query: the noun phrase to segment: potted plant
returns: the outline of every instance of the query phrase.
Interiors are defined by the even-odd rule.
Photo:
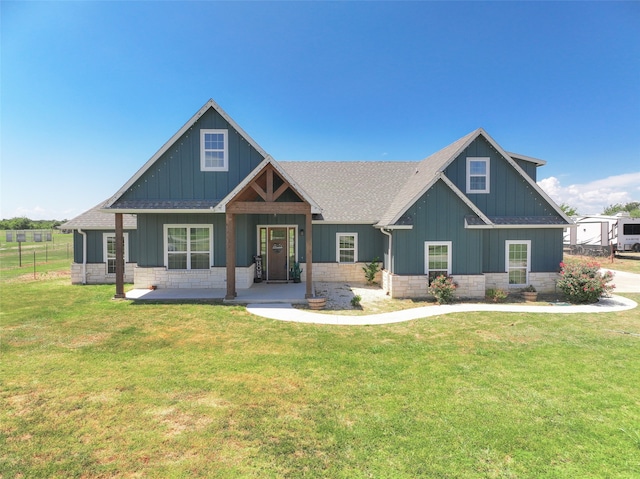
[[[293,266],[290,270],[290,276],[293,280],[294,283],[299,283],[301,282],[301,278],[302,268],[301,270],[300,265],[298,262],[294,262]]]
[[[522,289],[522,293],[524,298],[526,302],[533,302],[537,301],[537,296],[538,294],[536,289],[533,285],[529,285]]]

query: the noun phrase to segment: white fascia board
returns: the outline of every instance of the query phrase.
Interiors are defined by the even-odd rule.
[[[398,221],[415,202],[430,189],[444,171],[453,161],[465,149],[484,131],[482,128],[478,128],[450,157],[441,167],[436,175],[421,189],[419,193],[410,200],[391,221],[392,224]]]
[[[386,226],[380,225],[375,225],[373,226],[377,229],[383,230],[409,230],[413,229],[413,225],[384,225]]]
[[[542,166],[546,165],[547,161],[543,160],[520,154],[511,152],[507,152],[511,157],[515,159],[519,159],[530,162],[534,163],[537,166]]]
[[[488,225],[492,225],[493,224],[489,218],[453,183],[442,171],[438,176],[448,186],[470,209]]]
[[[400,220],[407,210],[417,202],[435,183],[438,179],[438,175],[435,175],[411,200],[407,202],[403,208],[394,216],[389,225],[385,225],[384,228],[392,228],[394,223]]]
[[[571,224],[572,222],[570,219],[562,210],[537,184],[517,163],[513,158],[494,141],[489,134],[480,127],[479,131],[490,144],[506,159],[508,163],[512,165],[514,168],[534,190],[540,194],[547,202],[567,223]]]
[[[110,206],[126,192],[146,171],[150,169],[155,162],[174,145],[177,140],[185,133],[211,108],[215,110],[242,136],[246,139],[249,144],[253,147],[264,157],[270,156],[225,112],[213,99],[211,99],[194,115],[154,154],[126,183],[106,202],[106,207]]]

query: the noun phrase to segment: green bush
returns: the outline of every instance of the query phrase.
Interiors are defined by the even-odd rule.
[[[433,279],[428,288],[428,292],[435,297],[438,304],[444,304],[452,302],[454,298],[455,289],[457,288],[457,284],[454,282],[452,277],[443,275],[440,275]]]
[[[597,262],[583,261],[577,261],[568,263],[560,263],[561,270],[560,275],[560,279],[557,284],[558,289],[562,292],[568,301],[572,303],[592,303],[597,301],[600,297],[609,293],[616,287],[612,284],[607,284],[612,281],[613,277],[612,272],[599,273],[600,266]]]
[[[491,301],[496,302],[503,302],[508,297],[509,293],[499,288],[491,288],[486,290],[486,298]]]
[[[367,284],[372,285],[370,284],[375,284],[375,277],[379,270],[380,271],[379,263],[379,259],[377,256],[373,261],[367,264],[362,268],[365,274],[365,279],[366,277]]]
[[[350,302],[352,306],[352,307],[357,308],[361,306],[361,299],[362,299],[360,295],[355,295],[351,300]]]

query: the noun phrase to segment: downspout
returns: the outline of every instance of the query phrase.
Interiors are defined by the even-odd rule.
[[[388,256],[389,266],[388,270],[390,274],[393,274],[393,270],[392,249],[392,236],[391,232],[386,230],[383,228],[381,228],[381,232],[389,237],[389,241]]]
[[[86,279],[87,249],[87,233],[82,231],[82,229],[78,229],[78,233],[82,235],[83,236],[82,259],[82,284],[86,286]]]

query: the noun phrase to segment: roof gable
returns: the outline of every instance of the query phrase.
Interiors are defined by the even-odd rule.
[[[393,200],[377,224],[378,227],[387,227],[396,224],[408,209],[441,178],[446,178],[445,171],[471,143],[480,137],[484,138],[530,187],[542,197],[561,218],[570,225],[571,221],[553,201],[499,144],[483,129],[479,128],[461,138],[439,151],[421,161],[417,166],[415,172],[408,180]],[[444,181],[461,198],[468,204],[472,203],[466,195],[450,181]],[[474,212],[485,222],[493,223],[474,205]],[[518,158],[536,162],[541,161],[519,155]]]
[[[130,197],[135,186],[140,186],[144,178],[145,182],[155,177],[152,170],[160,159],[165,158],[163,166],[168,170],[172,166],[166,167],[167,157],[174,158],[169,153],[171,149],[176,149],[182,145],[181,140],[188,138],[190,130],[211,111],[218,115],[223,123],[236,135],[247,143],[260,156],[260,160],[269,156],[214,100],[211,99],[194,115],[137,171],[105,204],[103,208],[115,210],[121,209],[118,204],[119,200],[125,200],[129,206],[132,202]],[[190,161],[199,163],[200,153],[199,149],[194,153],[195,148],[189,149]],[[165,183],[175,182],[171,171],[164,171],[164,179]],[[161,200],[174,200],[183,198],[169,198],[164,196],[157,198],[144,198],[147,200],[152,199]],[[199,197],[184,198],[185,200],[200,200],[205,199],[202,192]],[[198,138],[189,140],[199,146],[199,135],[192,135]],[[233,143],[233,138],[229,138],[229,149]],[[215,200],[215,204],[219,201],[220,197]],[[205,198],[213,201],[216,198]],[[160,172],[160,166],[156,166],[159,171]],[[251,170],[247,169],[244,174]]]
[[[311,212],[314,214],[321,214],[321,209],[309,194],[304,191],[298,184],[271,156],[267,156],[267,158],[237,185],[217,206],[213,208],[213,212],[225,212],[227,205],[234,200],[242,199],[246,199],[249,192],[253,198],[260,197],[266,201],[275,201],[289,187],[297,197],[311,206]],[[270,169],[274,170],[282,180],[281,191],[273,191],[268,184],[262,185],[266,178],[262,178],[264,173]]]

